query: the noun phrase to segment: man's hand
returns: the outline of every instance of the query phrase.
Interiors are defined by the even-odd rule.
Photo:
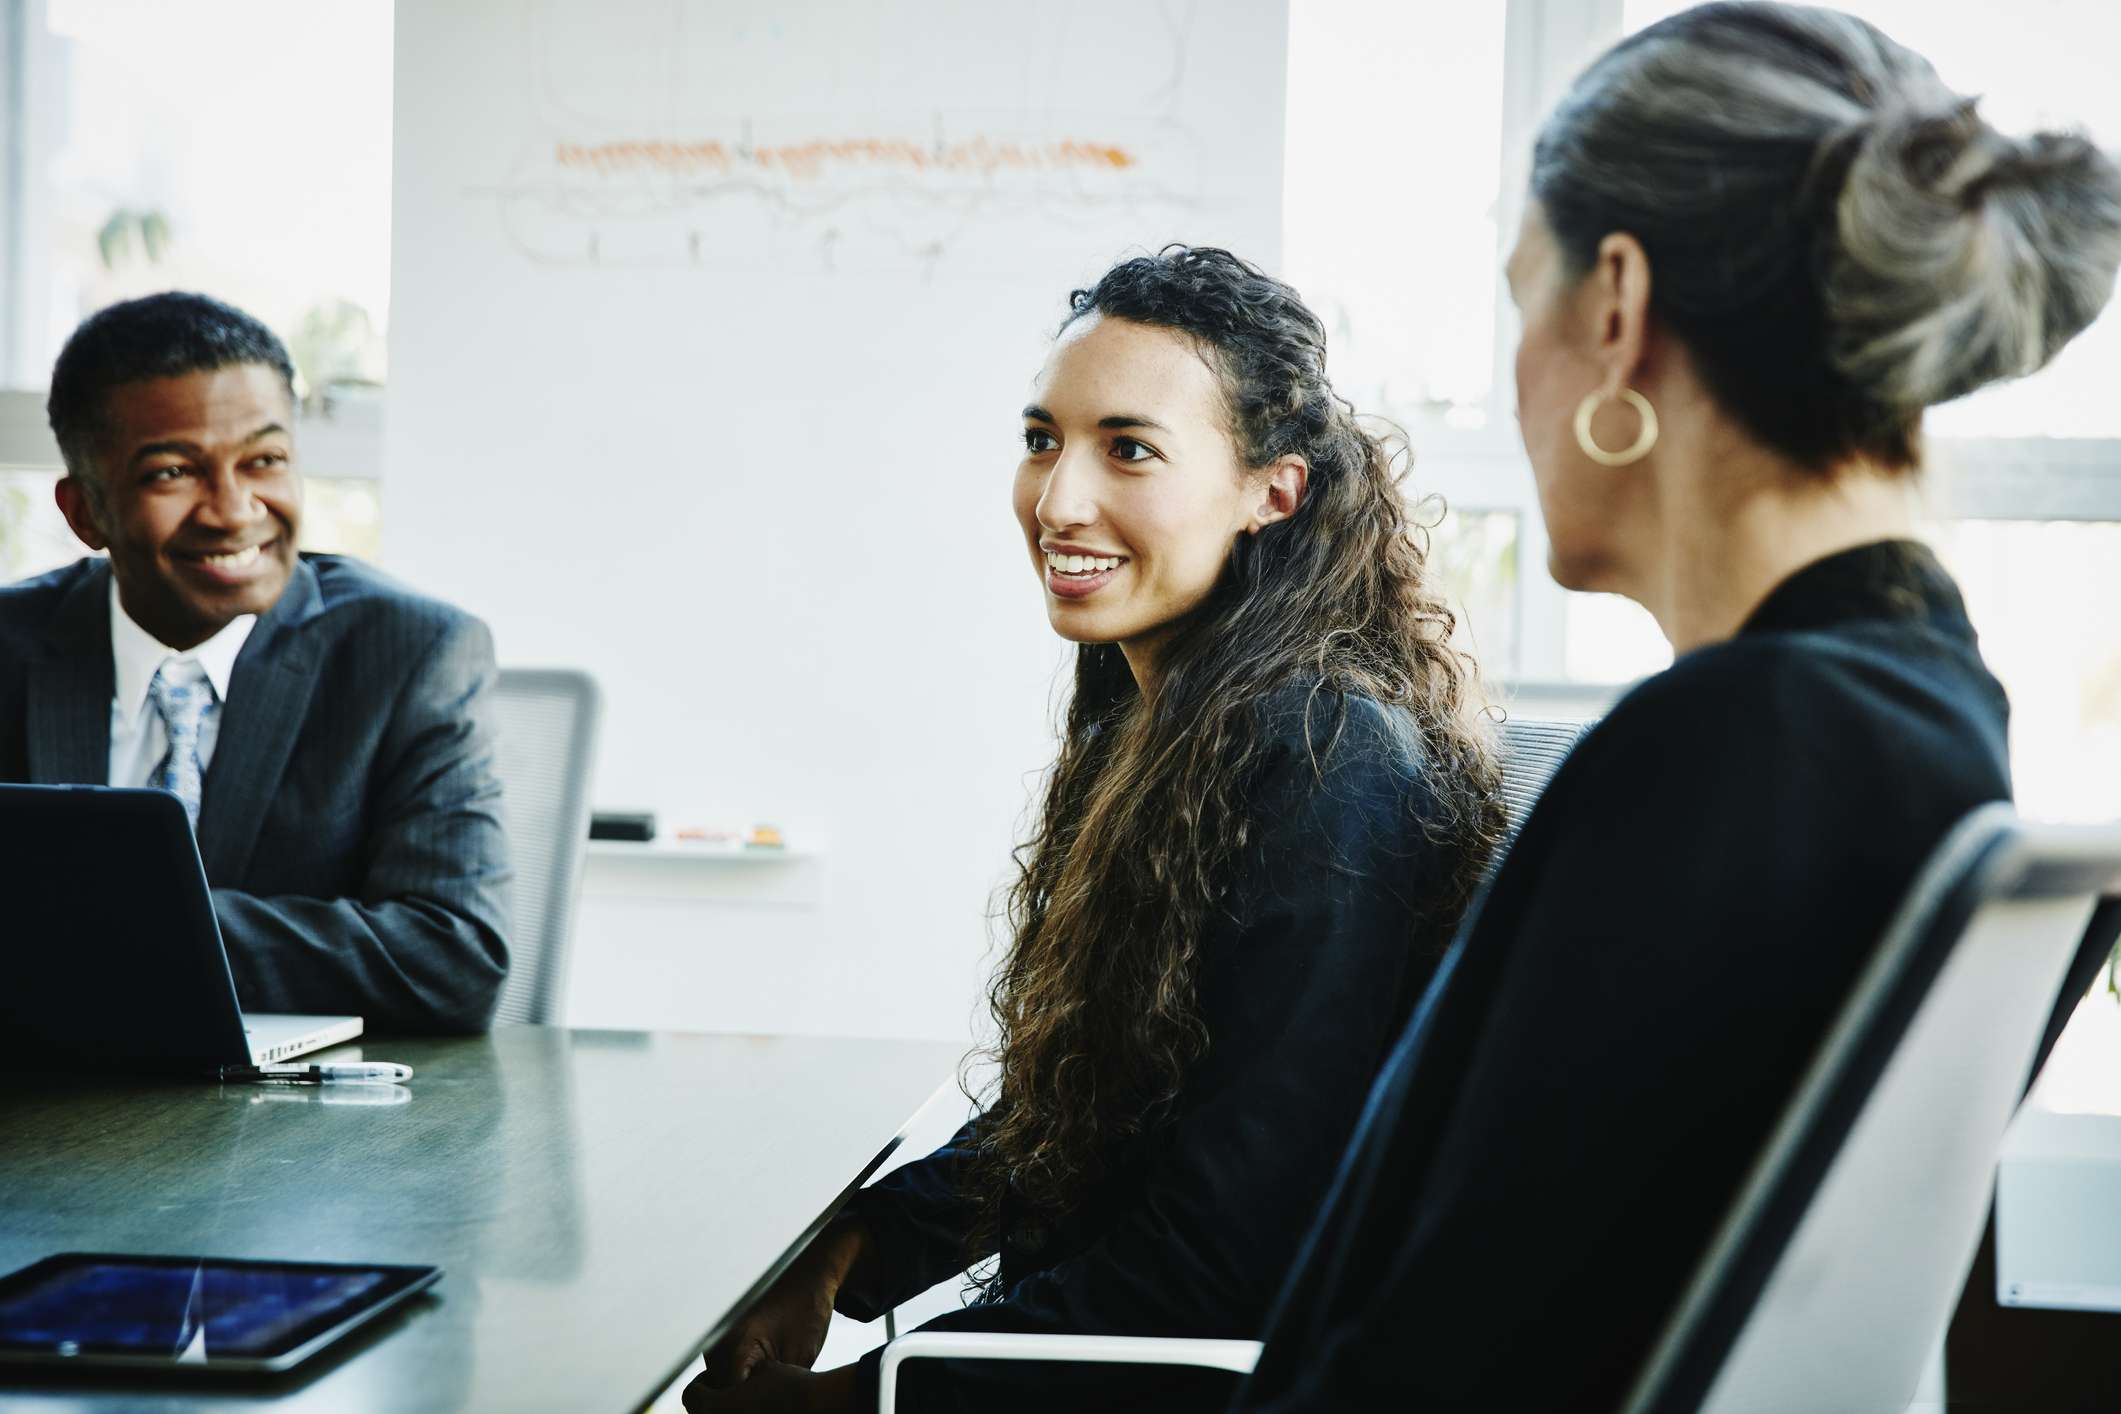
[[[820,1375],[792,1364],[763,1360],[750,1366],[746,1380],[732,1388],[718,1388],[709,1384],[706,1374],[695,1379],[683,1393],[684,1408],[692,1414],[855,1414],[855,1366],[846,1366]]]
[[[867,1250],[867,1237],[858,1225],[833,1228],[819,1237],[705,1356],[705,1371],[686,1392],[689,1409],[694,1390],[726,1390],[742,1384],[762,1364],[777,1363],[807,1370],[816,1359],[828,1331],[836,1295],[848,1272]]]

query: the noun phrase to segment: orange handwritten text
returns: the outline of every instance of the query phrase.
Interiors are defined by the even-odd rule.
[[[1121,146],[1087,141],[1019,142],[978,137],[967,141],[926,143],[903,139],[822,139],[788,144],[734,145],[718,140],[633,140],[590,144],[558,143],[554,156],[559,167],[607,176],[634,174],[681,176],[731,173],[742,170],[779,172],[796,181],[816,181],[834,169],[983,174],[1014,171],[1100,170],[1121,172],[1138,164],[1137,156]]]

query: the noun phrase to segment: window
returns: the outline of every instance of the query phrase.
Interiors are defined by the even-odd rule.
[[[1499,411],[1496,374],[1500,167],[1503,144],[1504,5],[1417,6],[1377,0],[1295,0],[1291,3],[1283,272],[1326,323],[1334,385],[1361,413],[1387,420],[1408,433],[1417,452],[1406,482],[1411,496],[1442,498],[1419,513],[1431,530],[1433,565],[1460,616],[1462,634],[1491,677],[1513,675],[1520,665],[1530,485],[1514,451],[1515,425]]]
[[[1562,681],[1618,684],[1666,664],[1670,654],[1645,614],[1626,601],[1565,593],[1544,574],[1545,540],[1516,428],[1507,359],[1516,334],[1499,274],[1506,241],[1513,236],[1522,174],[1516,151],[1527,144],[1545,67],[1567,75],[1514,5],[1413,6],[1386,0],[1292,0],[1285,184],[1285,274],[1328,324],[1334,383],[1361,411],[1388,419],[1408,431],[1417,454],[1408,483],[1414,495],[1439,495],[1449,511],[1434,528],[1439,570],[1488,677],[1519,693]],[[1545,6],[1560,15],[1562,50],[1590,33],[1607,3]],[[1607,692],[1568,694],[1593,708]]]
[[[1612,594],[1570,594],[1564,597],[1565,676],[1568,681],[1609,685],[1618,688],[1671,666],[1672,652],[1655,620],[1631,600]]]
[[[2109,606],[2121,605],[2121,520],[2103,523],[2000,520],[1962,520],[1934,526],[1928,534],[1965,593],[1985,659],[2012,698],[2011,745],[2018,803],[2028,816],[2049,820],[2108,821],[2121,814],[2121,636]]]
[[[392,9],[387,0],[305,7],[298,23],[271,0],[41,0],[0,0],[26,9],[30,148],[20,221],[25,303],[7,381],[18,387],[41,387],[60,345],[83,316],[119,299],[168,288],[198,289],[245,308],[281,333],[311,384],[381,377],[389,260]]]
[[[1330,325],[1336,381],[1359,408],[1393,418],[1413,435],[1415,490],[1442,493],[1452,509],[1435,530],[1441,577],[1462,606],[1486,669],[1536,710],[1548,699],[1588,706],[1671,660],[1649,616],[1624,599],[1561,592],[1544,572],[1545,540],[1513,420],[1506,358],[1515,336],[1496,274],[1521,195],[1524,159],[1537,124],[1586,60],[1624,33],[1684,8],[1688,0],[1512,0],[1511,5],[1403,6],[1380,0],[1292,0],[1285,268]],[[2121,378],[2121,316],[2110,312],[2035,379],[1986,391],[1931,413],[1929,482],[1938,519],[1929,536],[1963,586],[1988,660],[2014,699],[2013,750],[2020,800],[2031,815],[2110,819],[2121,806],[2121,640],[2104,608],[2121,600],[2121,402],[2107,393]],[[2105,62],[2121,39],[2121,10],[2069,0],[2025,0],[2011,23],[2043,44],[1998,44],[1991,11],[1919,0],[1840,0],[1931,59],[1950,85],[1983,96],[1984,113],[2007,131],[2078,125],[2110,140],[2121,135],[2121,97]]]
[[[1380,412],[1407,426],[1485,427],[1492,418],[1496,304],[1493,296],[1502,112],[1504,7],[1497,5],[1413,5],[1332,0],[1292,0],[1284,200],[1285,273],[1327,323],[1336,385],[1360,410]]]
[[[1516,660],[1519,628],[1516,586],[1519,574],[1521,514],[1513,510],[1487,511],[1454,507],[1442,516],[1421,516],[1424,525],[1434,521],[1430,534],[1432,571],[1460,620],[1460,637],[1476,654],[1486,674],[1494,674],[1493,664]]]
[[[292,353],[304,402],[300,449],[308,484],[304,547],[373,556],[379,541],[380,398],[389,279],[392,4],[383,0],[304,8],[297,22],[273,0],[0,0],[0,94],[0,129],[15,140],[0,145],[0,318],[0,582],[83,554],[50,500],[59,465],[41,410],[51,362],[80,319],[117,300],[167,288],[198,289],[246,309],[275,329]]]
[[[68,563],[88,552],[74,537],[53,503],[51,487],[58,475],[48,470],[0,469],[0,583],[9,583]]]

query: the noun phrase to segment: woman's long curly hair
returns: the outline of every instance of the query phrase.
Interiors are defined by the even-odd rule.
[[[1174,330],[1190,339],[1220,379],[1238,457],[1255,470],[1293,453],[1308,463],[1307,490],[1291,516],[1235,540],[1218,586],[1162,643],[1155,694],[1145,700],[1116,644],[1083,644],[1037,825],[1015,854],[1019,874],[1006,895],[1012,943],[990,987],[997,1082],[966,1175],[981,1216],[971,1237],[977,1254],[993,1251],[1004,1191],[1040,1221],[1065,1215],[1127,1143],[1168,1115],[1189,1069],[1211,1043],[1195,1004],[1198,952],[1252,830],[1245,795],[1265,744],[1258,712],[1266,695],[1293,684],[1364,695],[1412,714],[1426,786],[1437,803],[1428,830],[1449,861],[1447,894],[1430,901],[1418,947],[1441,947],[1475,890],[1505,827],[1475,665],[1451,643],[1455,619],[1427,575],[1427,534],[1411,517],[1392,444],[1364,429],[1326,379],[1324,326],[1291,288],[1222,249],[1174,247],[1114,266],[1092,289],[1074,291],[1063,328],[1094,315]],[[1314,762],[1332,745],[1313,741]]]

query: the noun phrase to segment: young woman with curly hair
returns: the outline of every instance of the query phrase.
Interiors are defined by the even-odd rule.
[[[1504,827],[1495,767],[1478,720],[1475,672],[1457,649],[1387,444],[1363,428],[1326,379],[1324,328],[1291,289],[1224,251],[1175,247],[1118,266],[1078,293],[1026,406],[1014,504],[1053,629],[1080,646],[1057,760],[1008,901],[1013,940],[991,988],[999,1084],[984,1111],[945,1148],[871,1186],[713,1353],[690,1395],[694,1408],[851,1409],[874,1407],[874,1361],[810,1375],[832,1309],[866,1318],[992,1257],[978,1301],[931,1323],[937,1329],[1254,1337],[1356,1122],[1363,1094],[1463,912]],[[920,1360],[902,1372],[901,1399],[912,1409],[1220,1408],[1230,1376],[1126,1367]]]

